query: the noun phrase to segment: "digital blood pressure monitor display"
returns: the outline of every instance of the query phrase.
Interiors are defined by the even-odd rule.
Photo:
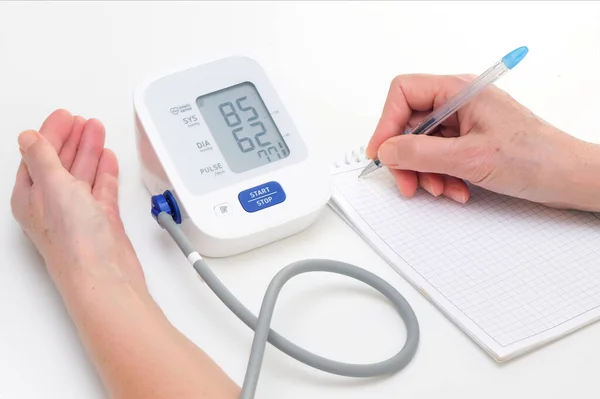
[[[196,104],[205,122],[220,150],[229,168],[235,173],[240,173],[273,162],[286,158],[290,151],[284,139],[264,103],[254,84],[245,82],[218,91],[201,96],[196,99]]]
[[[245,58],[234,58],[189,69],[169,75],[155,81],[146,88],[144,98],[146,106],[163,144],[175,165],[182,180],[189,191],[195,194],[204,194],[248,180],[307,160],[308,152],[304,141],[298,133],[269,81],[258,65]]]
[[[197,244],[206,254],[220,256],[238,253],[298,232],[312,223],[330,199],[330,168],[310,150],[262,67],[255,61],[245,57],[232,57],[174,70],[143,82],[136,88],[134,102],[136,112],[143,177],[146,186],[153,195],[167,189],[173,192],[182,211],[183,225],[200,238]]]

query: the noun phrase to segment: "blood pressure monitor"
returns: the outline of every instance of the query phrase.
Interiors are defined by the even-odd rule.
[[[234,255],[266,244],[302,231],[313,223],[330,198],[330,179],[329,166],[316,157],[296,127],[264,71],[255,61],[244,57],[232,57],[200,65],[178,69],[149,80],[139,85],[134,94],[137,145],[142,167],[142,181],[153,196],[168,191],[174,196],[181,214],[181,226],[202,255],[213,257]]]

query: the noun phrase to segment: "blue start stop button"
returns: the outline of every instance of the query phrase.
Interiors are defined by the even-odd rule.
[[[286,195],[282,187],[279,183],[272,181],[243,191],[239,193],[238,198],[243,208],[247,212],[255,212],[281,203],[285,201]]]

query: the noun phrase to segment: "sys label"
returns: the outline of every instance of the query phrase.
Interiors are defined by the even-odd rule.
[[[183,118],[183,123],[189,127],[197,126],[199,125],[199,121],[197,116],[196,115],[192,115]]]
[[[273,181],[243,191],[239,193],[238,198],[243,208],[247,212],[255,212],[281,203],[285,201],[286,195],[282,187],[279,183]]]

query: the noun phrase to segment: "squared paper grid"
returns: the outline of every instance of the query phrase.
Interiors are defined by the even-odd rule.
[[[442,197],[436,198],[420,190],[411,200],[400,197],[394,181],[385,169],[359,180],[355,168],[335,175],[333,180],[336,191],[372,231],[358,231],[364,235],[374,234],[427,283],[419,289],[436,293],[427,297],[442,296],[451,306],[446,313],[481,344],[491,340],[497,347],[506,348],[504,355],[495,352],[497,358],[525,351],[523,343],[532,348],[600,318],[600,217],[591,213],[552,209],[541,205],[493,193],[473,186],[468,204],[462,205]],[[352,225],[351,216],[344,215]],[[470,329],[466,325],[477,326]]]

